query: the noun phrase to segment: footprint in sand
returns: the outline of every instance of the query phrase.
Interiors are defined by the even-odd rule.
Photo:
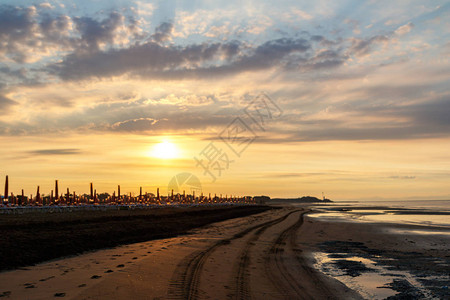
[[[65,297],[66,294],[64,293],[56,293],[55,292],[54,297]]]
[[[34,284],[30,283],[25,283],[24,285],[26,289],[32,288],[36,288]]]
[[[114,271],[110,269],[106,271],[104,272],[106,273],[110,273],[114,272]]]
[[[65,275],[70,272],[74,270],[74,268],[72,268],[70,269],[64,270],[62,274],[59,275]]]
[[[0,293],[0,297],[8,297],[8,299],[11,294],[11,291],[7,291],[3,292],[1,295]]]
[[[49,277],[45,278],[38,280],[42,282],[43,282],[53,278],[55,278],[55,276],[51,276]]]
[[[102,277],[98,275],[93,275],[92,277],[91,275],[91,279],[98,279]]]
[[[81,284],[77,287],[81,288],[82,287],[86,287],[86,284]]]
[[[124,264],[121,264],[117,265],[117,268],[123,268],[124,266]]]
[[[135,260],[138,258],[136,257],[131,258],[134,260]]]

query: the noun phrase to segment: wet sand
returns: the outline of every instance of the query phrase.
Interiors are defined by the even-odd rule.
[[[182,236],[127,245],[85,254],[75,257],[57,260],[24,269],[0,273],[0,293],[13,299],[46,299],[62,297],[69,299],[301,299],[359,299],[363,296],[339,281],[317,270],[317,253],[359,255],[371,255],[388,258],[397,255],[397,268],[409,267],[401,257],[406,259],[411,256],[420,257],[427,255],[448,259],[448,241],[440,236],[424,236],[422,240],[411,243],[409,239],[370,224],[356,224],[318,220],[307,216],[308,208],[285,207],[258,214],[211,224]],[[342,269],[351,272],[364,270],[344,265]],[[416,252],[419,248],[423,248],[422,252]],[[425,261],[420,265],[425,266]]]
[[[342,281],[362,294],[364,298],[379,299],[450,299],[450,294],[448,288],[450,284],[450,277],[447,272],[450,264],[450,231],[448,227],[439,226],[387,223],[342,221],[331,218],[316,217],[310,215],[305,218],[305,223],[299,232],[299,241],[309,252],[309,260],[317,269]]]
[[[297,233],[303,224],[303,217],[306,210],[285,208],[236,219],[215,223],[193,231],[186,235],[177,237],[133,244],[94,252],[70,258],[57,260],[24,269],[0,273],[0,293],[13,299],[47,299],[57,297],[64,297],[68,299],[164,299],[245,299],[250,297],[271,299],[290,298],[334,298],[338,294],[346,295],[346,299],[359,297],[339,282],[322,275],[303,262],[302,250],[296,246]]]
[[[27,266],[57,258],[71,255],[75,255],[88,251],[157,239],[172,237],[183,234],[192,229],[215,222],[244,216],[272,209],[267,206],[231,204],[209,204],[194,206],[159,206],[152,208],[128,206],[114,209],[80,211],[79,207],[71,211],[53,213],[46,210],[37,208],[35,212],[20,214],[2,214],[0,218],[0,270],[13,269]]]

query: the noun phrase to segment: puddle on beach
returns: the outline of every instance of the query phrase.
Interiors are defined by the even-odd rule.
[[[421,250],[416,250],[420,252],[405,252],[400,250],[384,251],[377,249],[372,249],[360,242],[328,241],[320,244],[320,251],[313,253],[316,262],[315,267],[324,273],[340,281],[352,289],[357,291],[366,299],[383,299],[393,296],[403,299],[447,299],[450,282],[450,278],[448,274],[449,256],[435,258],[433,253],[423,254]],[[360,209],[347,207],[328,209],[320,208],[317,213],[308,214],[307,218],[317,221],[368,223],[384,223],[382,228],[390,233],[405,237],[417,245],[434,251],[448,247],[448,237],[450,233],[450,221],[448,208],[440,211],[425,209],[421,210],[411,209],[376,208],[370,209],[364,208]],[[423,235],[431,237],[423,239]],[[415,235],[419,239],[414,239]]]
[[[431,214],[398,214],[390,212],[381,214],[373,215],[363,215],[362,217],[363,221],[375,222],[406,223],[422,225],[445,226],[449,226],[449,215]]]
[[[428,229],[418,230],[420,229],[413,230],[409,229],[407,230],[390,228],[389,231],[395,234],[399,234],[403,235],[407,234],[412,235],[446,235],[446,236],[450,235],[450,231],[448,230],[434,230]]]
[[[432,299],[430,292],[408,272],[389,270],[379,265],[373,260],[357,256],[348,257],[346,253],[339,253],[329,254],[322,252],[315,252],[313,255],[316,262],[315,267],[324,273],[340,281],[350,288],[360,293],[366,299],[384,299],[399,293],[388,286],[397,280],[405,280],[411,285],[422,293],[428,299]]]

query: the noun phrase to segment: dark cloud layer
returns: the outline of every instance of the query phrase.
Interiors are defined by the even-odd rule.
[[[343,117],[338,120],[324,120],[319,118],[311,119],[306,116],[306,119],[292,115],[287,114],[287,120],[281,121],[291,125],[295,124],[299,129],[296,131],[282,130],[279,132],[283,139],[294,142],[303,141],[344,140],[393,140],[404,139],[437,138],[449,136],[450,128],[450,96],[430,100],[424,103],[406,105],[402,104],[394,105],[382,105],[374,106],[368,103],[364,106],[353,107],[346,105],[335,108],[335,112],[345,114],[347,118]],[[260,141],[264,142],[269,142],[280,143],[278,139]],[[373,120],[379,120],[368,123],[363,121],[368,119]],[[359,123],[355,120],[361,120],[364,122]],[[392,122],[392,120],[398,120],[398,122]]]
[[[148,42],[144,44],[132,46],[126,49],[115,49],[105,52],[97,52],[93,54],[82,55],[72,54],[66,57],[63,62],[51,66],[51,69],[60,77],[67,80],[76,79],[83,79],[93,77],[106,77],[117,76],[132,72],[138,72],[144,70],[155,72],[162,72],[183,66],[188,66],[211,59],[221,50],[219,44],[207,44],[191,45],[185,48],[173,47],[164,47],[154,42]]]
[[[33,10],[29,8],[16,7],[5,5],[0,5],[0,40],[2,41],[0,44],[0,54],[9,54],[11,59],[17,62],[24,62],[25,58],[23,53],[18,49],[20,44],[27,41],[28,38],[33,35],[33,31],[34,23],[32,19],[33,15]]]
[[[203,77],[218,75],[236,74],[240,72],[261,70],[277,66],[286,66],[290,60],[298,60],[291,55],[303,54],[312,48],[308,40],[283,38],[267,42],[253,49],[240,50],[240,44],[235,42],[193,44],[182,47],[174,45],[163,46],[153,41],[123,49],[115,49],[82,55],[72,54],[66,57],[63,62],[52,65],[52,70],[60,77],[67,80],[74,79],[83,79],[91,77],[106,77],[122,75],[127,73],[136,74],[144,77],[161,78],[181,78],[190,76]],[[218,64],[210,65],[222,56],[226,56],[226,60]],[[311,60],[318,60],[315,56]]]
[[[174,27],[172,23],[164,22],[163,22],[155,29],[155,33],[152,36],[153,40],[158,43],[163,42],[169,39],[173,30]]]
[[[361,56],[369,54],[374,46],[380,43],[389,41],[389,37],[382,35],[378,35],[365,39],[353,39],[352,44],[353,45],[349,48],[350,52],[354,54],[354,55]]]
[[[71,155],[80,154],[82,150],[73,148],[71,149],[43,149],[39,150],[29,151],[28,154],[35,155],[43,155],[47,156],[58,155]]]
[[[168,23],[162,23],[152,36],[152,40],[142,43],[138,42],[128,47],[118,49],[112,48],[107,50],[84,53],[75,52],[68,55],[60,62],[48,66],[48,70],[65,80],[80,80],[94,77],[101,78],[128,74],[145,78],[160,79],[206,78],[233,75],[245,72],[277,68],[289,71],[304,71],[329,70],[339,67],[352,56],[360,56],[367,55],[377,44],[389,41],[388,37],[379,35],[365,39],[352,40],[351,45],[347,48],[346,41],[332,42],[328,41],[326,50],[321,49],[324,45],[325,38],[320,36],[312,36],[309,40],[301,38],[284,38],[276,39],[251,47],[243,47],[239,41],[209,42],[181,46],[172,44],[168,45],[160,44],[169,38],[173,27]]]
[[[136,36],[135,27],[135,22],[124,17],[123,15],[116,12],[112,12],[104,18],[100,20],[89,17],[73,17],[61,14],[52,14],[40,12],[33,6],[27,8],[18,6],[0,5],[0,54],[18,63],[26,63],[28,58],[34,55],[38,55],[41,51],[43,56],[50,50],[62,51],[66,53],[91,53],[99,51],[102,45],[108,48],[113,47],[120,36],[120,34],[125,35],[132,39]]]
[[[238,74],[242,72],[265,70],[271,68],[279,68],[284,70],[305,72],[309,71],[333,69],[340,66],[353,55],[358,56],[367,55],[376,45],[389,40],[392,33],[360,39],[351,39],[349,45],[346,40],[339,38],[333,42],[323,36],[306,33],[309,38],[282,38],[269,40],[258,45],[244,45],[237,40],[179,44],[166,44],[170,39],[174,29],[173,23],[164,22],[157,26],[153,33],[141,32],[135,20],[131,17],[114,11],[100,18],[86,17],[72,17],[65,15],[55,15],[39,12],[32,8],[15,7],[3,5],[0,9],[0,36],[3,42],[0,47],[0,53],[20,63],[24,62],[30,54],[30,49],[45,52],[50,49],[62,51],[60,59],[40,68],[39,72],[55,75],[64,80],[83,80],[91,78],[107,78],[126,74],[148,78],[162,79],[205,78]]]

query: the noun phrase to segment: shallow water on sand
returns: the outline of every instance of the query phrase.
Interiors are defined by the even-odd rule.
[[[386,207],[405,208],[412,209],[442,209],[446,210],[450,209],[450,200],[394,200],[390,201],[380,200],[374,201],[336,201],[329,204],[334,205],[347,205],[364,207],[377,207],[381,206]]]
[[[434,227],[438,226],[450,229],[450,200],[426,200],[422,201],[390,201],[354,202],[350,203],[340,202],[335,202],[328,206],[316,206],[317,210],[324,212],[322,213],[310,214],[311,217],[332,219],[337,220],[348,220],[360,222],[383,223],[410,224]],[[441,234],[446,234],[444,230]]]
[[[412,213],[404,214],[403,211],[399,211],[392,209],[394,210],[355,210],[339,212],[334,211],[310,214],[310,217],[319,218],[332,219],[338,221],[354,221],[359,222],[382,223],[410,224],[426,226],[431,226],[448,227],[450,230],[450,214],[442,214],[442,212],[435,212],[431,211],[424,213]],[[450,231],[440,231],[440,234],[449,234]]]
[[[315,267],[327,274],[339,280],[352,289],[357,291],[366,299],[385,299],[398,293],[387,285],[397,279],[404,279],[406,280],[420,291],[427,299],[433,299],[432,295],[421,283],[417,281],[413,275],[408,272],[391,270],[379,265],[373,260],[358,256],[354,256],[342,258],[331,257],[325,253],[321,252],[316,252],[313,254],[316,261]],[[361,264],[361,265],[368,270],[356,276],[347,274],[343,271],[335,266],[336,263],[343,260]],[[341,254],[345,257],[345,252]]]
[[[367,253],[363,256],[359,256],[350,250],[352,242],[349,242],[349,250],[342,253],[336,251],[336,247],[332,245],[330,249],[321,248],[322,251],[313,252],[313,256],[316,262],[316,268],[342,282],[351,288],[357,291],[366,299],[383,299],[405,292],[410,296],[427,299],[440,299],[449,287],[450,279],[444,270],[449,264],[449,259],[436,257],[431,254],[423,256],[419,253],[409,252],[411,261],[402,257],[404,250],[398,248],[399,256],[380,256]],[[412,203],[408,202],[372,203],[372,207],[356,203],[341,205],[334,203],[328,207],[320,206],[315,207],[316,213],[309,214],[308,217],[315,221],[365,223],[373,223],[383,232],[397,236],[408,237],[409,242],[419,246],[421,238],[432,239],[434,244],[426,247],[430,250],[446,249],[450,247],[449,239],[450,233],[450,201],[416,201]],[[424,271],[424,264],[429,267],[428,271]],[[437,244],[433,238],[437,238],[441,243]],[[417,248],[417,252],[422,252],[423,249]]]

